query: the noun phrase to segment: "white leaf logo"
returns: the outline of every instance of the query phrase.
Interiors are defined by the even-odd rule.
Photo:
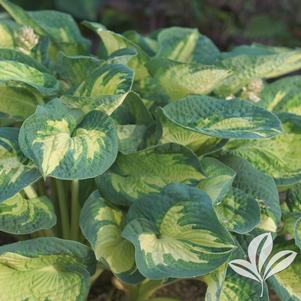
[[[260,297],[263,297],[264,285],[265,281],[270,277],[275,274],[287,268],[294,260],[297,254],[296,252],[289,250],[280,251],[273,256],[269,259],[273,246],[273,241],[271,233],[264,233],[254,238],[250,243],[248,249],[248,253],[249,261],[241,259],[232,260],[229,264],[232,269],[238,274],[256,281],[261,284],[261,293]]]

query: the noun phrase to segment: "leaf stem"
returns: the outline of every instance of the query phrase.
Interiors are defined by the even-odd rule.
[[[264,285],[264,281],[261,281],[261,293],[260,297],[263,297]]]
[[[32,186],[30,185],[28,186],[23,189],[26,195],[29,199],[37,198],[38,196],[36,192]]]
[[[71,239],[76,240],[78,240],[79,232],[79,217],[80,213],[79,194],[79,181],[77,180],[73,180],[71,184],[71,223],[70,227],[71,229]]]
[[[103,269],[99,264],[96,268],[96,270],[94,274],[95,275],[92,275],[90,279],[91,285],[92,286],[93,284],[98,278],[102,273],[103,271]]]
[[[70,236],[69,219],[69,215],[66,197],[64,186],[64,183],[60,180],[56,179],[56,186],[57,190],[58,202],[60,213],[60,217],[62,228],[62,237],[69,240]]]

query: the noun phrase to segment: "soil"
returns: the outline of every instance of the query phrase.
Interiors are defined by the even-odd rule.
[[[182,280],[177,282],[163,288],[157,291],[153,297],[166,297],[175,298],[180,301],[205,301],[204,297],[206,289],[206,285],[199,281],[193,280]],[[88,301],[129,301],[122,292],[114,288],[112,284],[113,275],[108,272],[104,272],[99,278],[91,289]],[[270,301],[281,301],[271,289],[270,294]]]

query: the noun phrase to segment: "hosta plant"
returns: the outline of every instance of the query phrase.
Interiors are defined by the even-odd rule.
[[[159,288],[184,278],[194,278],[207,284],[206,301],[257,301],[262,290],[262,301],[269,300],[268,287],[272,287],[281,300],[301,301],[301,255],[297,256],[289,268],[269,278],[268,283],[259,283],[237,275],[227,264],[232,260],[244,259],[246,265],[248,243],[259,234],[274,240],[274,252],[288,249],[299,254],[301,246],[301,80],[299,75],[283,76],[301,68],[301,50],[255,45],[237,47],[228,52],[221,52],[211,40],[194,29],[174,27],[143,36],[134,31],[117,34],[97,23],[83,22],[82,27],[95,32],[98,37],[93,44],[83,36],[72,17],[61,12],[49,11],[28,12],[6,0],[0,1],[7,14],[0,19],[0,230],[10,234],[17,242],[0,246],[0,301],[61,301],[86,300],[91,286],[104,269],[112,272],[116,288],[123,290],[130,301],[169,300],[175,299],[156,299],[152,294]],[[256,251],[252,261],[256,266]],[[284,199],[279,201],[280,190]]]

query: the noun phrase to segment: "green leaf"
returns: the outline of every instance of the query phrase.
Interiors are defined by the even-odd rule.
[[[189,96],[181,100],[169,104],[163,108],[163,113],[169,120],[186,129],[209,136],[228,139],[231,138],[265,138],[277,135],[281,132],[281,124],[278,118],[271,113],[261,108],[246,102],[239,99],[232,99],[231,101],[205,96],[193,95],[195,96]]]
[[[48,73],[44,73],[28,65],[15,61],[0,61],[0,82],[4,82],[11,86],[22,85],[20,86],[30,87],[44,95],[48,96],[53,95],[58,91],[59,85],[57,80],[53,76]]]
[[[200,34],[197,29],[186,28],[178,27],[171,27],[166,29],[161,30],[158,36],[158,40],[159,48],[157,53],[157,57],[161,57],[185,63],[193,63],[210,64],[214,63],[220,54],[219,50],[213,43],[210,39],[205,36]]]
[[[282,186],[292,185],[301,181],[301,162],[299,154],[299,150],[301,149],[301,117],[299,116],[287,113],[282,113],[278,115],[281,120],[284,130],[282,134],[271,139],[249,140],[234,140],[229,142],[225,147],[226,151],[239,156],[247,160],[258,169],[274,178],[277,185]]]
[[[60,52],[58,56],[56,65],[56,69],[60,78],[68,82],[72,87],[76,88],[84,81],[89,78],[91,74],[95,69],[101,65],[101,61],[99,59],[89,56],[68,56],[61,52]]]
[[[198,94],[203,95],[208,94],[219,85],[222,80],[229,76],[229,72],[224,69],[218,68],[214,66],[209,66],[197,64],[186,64],[165,59],[157,58],[148,62],[147,67],[150,72],[172,100],[177,100],[191,94]]]
[[[121,236],[121,234],[123,227],[125,214],[121,210],[110,207],[100,195],[99,192],[95,191],[89,197],[86,201],[82,209],[80,217],[80,224],[83,235],[85,236],[90,243],[94,251],[97,260],[105,263],[109,267],[112,272],[118,276],[118,274],[129,273],[136,269],[134,254],[134,246],[128,241]]]
[[[137,201],[130,209],[128,215],[128,222],[123,232],[123,236],[134,244],[135,250],[136,263],[140,272],[146,277],[154,279],[161,279],[170,277],[181,278],[200,276],[208,273],[214,270],[228,259],[234,247],[232,239],[229,234],[220,223],[212,207],[212,203],[207,194],[195,188],[182,184],[171,184],[163,188],[160,193],[155,193]]]
[[[291,242],[286,241],[282,241],[275,244],[273,249],[275,252],[278,251],[289,250],[296,251],[298,254],[293,263],[289,267],[282,271],[276,274],[268,280],[269,286],[274,290],[281,300],[297,301],[301,301],[300,280],[300,276],[301,262],[300,249],[299,251],[295,245]]]
[[[298,220],[297,220],[295,224],[294,235],[296,245],[298,246],[301,251],[301,213],[300,211],[300,216]]]
[[[285,77],[265,86],[263,90],[260,94],[260,98],[261,100],[258,104],[263,107],[270,111],[283,112],[287,112],[292,113],[297,115],[301,115],[301,76],[293,76],[289,77]]]
[[[38,239],[29,240],[3,246],[0,247],[0,272],[1,294],[8,300],[72,300],[85,301],[87,297],[90,285],[90,275],[94,274],[95,266],[95,260],[92,251],[87,247],[77,242],[64,240],[56,238],[36,238]]]
[[[50,175],[56,178],[65,179],[79,179],[92,178],[105,172],[112,164],[116,158],[118,149],[117,136],[112,120],[105,114],[99,111],[92,111],[84,116],[81,111],[67,107],[59,99],[55,99],[43,106],[39,106],[34,114],[24,121],[20,131],[19,142],[22,150],[25,155],[33,160],[39,167],[44,176]]]
[[[258,223],[258,219],[259,213],[257,207],[257,201],[261,210],[261,215],[260,224],[256,227],[263,231],[276,232],[280,223],[281,215],[281,211],[279,201],[278,191],[274,181],[270,176],[268,176],[254,168],[250,163],[239,157],[231,155],[228,155],[219,157],[222,161],[236,172],[236,176],[233,182],[234,192],[234,196],[237,202],[241,202],[241,207],[238,207],[238,211],[243,210],[246,221],[254,226]],[[239,223],[241,220],[233,218],[232,223]],[[249,207],[245,207],[244,202],[248,201]],[[233,200],[232,200],[229,204],[232,204]],[[248,213],[249,209],[252,213]]]
[[[15,128],[0,128],[0,196],[0,201],[6,200],[14,195],[25,187],[33,183],[38,180],[41,176],[37,169],[32,162],[25,158],[20,149],[18,143],[18,138],[19,130]]]
[[[301,68],[301,50],[289,50],[287,51],[283,51],[279,53],[254,55],[242,54],[227,57],[220,61],[217,65],[218,66],[232,71],[232,75],[225,79],[221,85],[216,89],[216,93],[221,96],[227,96],[232,95],[248,84],[251,80],[261,78],[273,78],[297,70]]]
[[[101,176],[96,179],[98,187],[105,199],[115,204],[126,206],[130,205],[138,199],[151,193],[160,191],[167,184],[175,182],[183,183],[191,185],[196,185],[203,177],[202,170],[197,157],[189,150],[175,144],[167,144],[165,145],[155,146],[145,150],[127,155],[120,154],[111,169]]]
[[[289,188],[289,189],[287,192],[286,198],[286,202],[291,212],[301,212],[301,184],[296,184]]]
[[[32,27],[35,32],[43,36],[49,36],[54,47],[55,53],[59,50],[63,50],[68,55],[73,55],[86,52],[89,44],[87,40],[83,38],[73,18],[69,15],[61,12],[48,10],[40,11],[26,12],[20,7],[6,0],[1,0],[0,3],[16,22],[20,24]]]
[[[0,229],[1,231],[13,234],[27,234],[32,233],[39,230],[52,228],[56,223],[56,217],[53,206],[50,200],[45,196],[29,199],[31,200],[26,199],[19,193],[7,200],[6,200],[0,204]]]

